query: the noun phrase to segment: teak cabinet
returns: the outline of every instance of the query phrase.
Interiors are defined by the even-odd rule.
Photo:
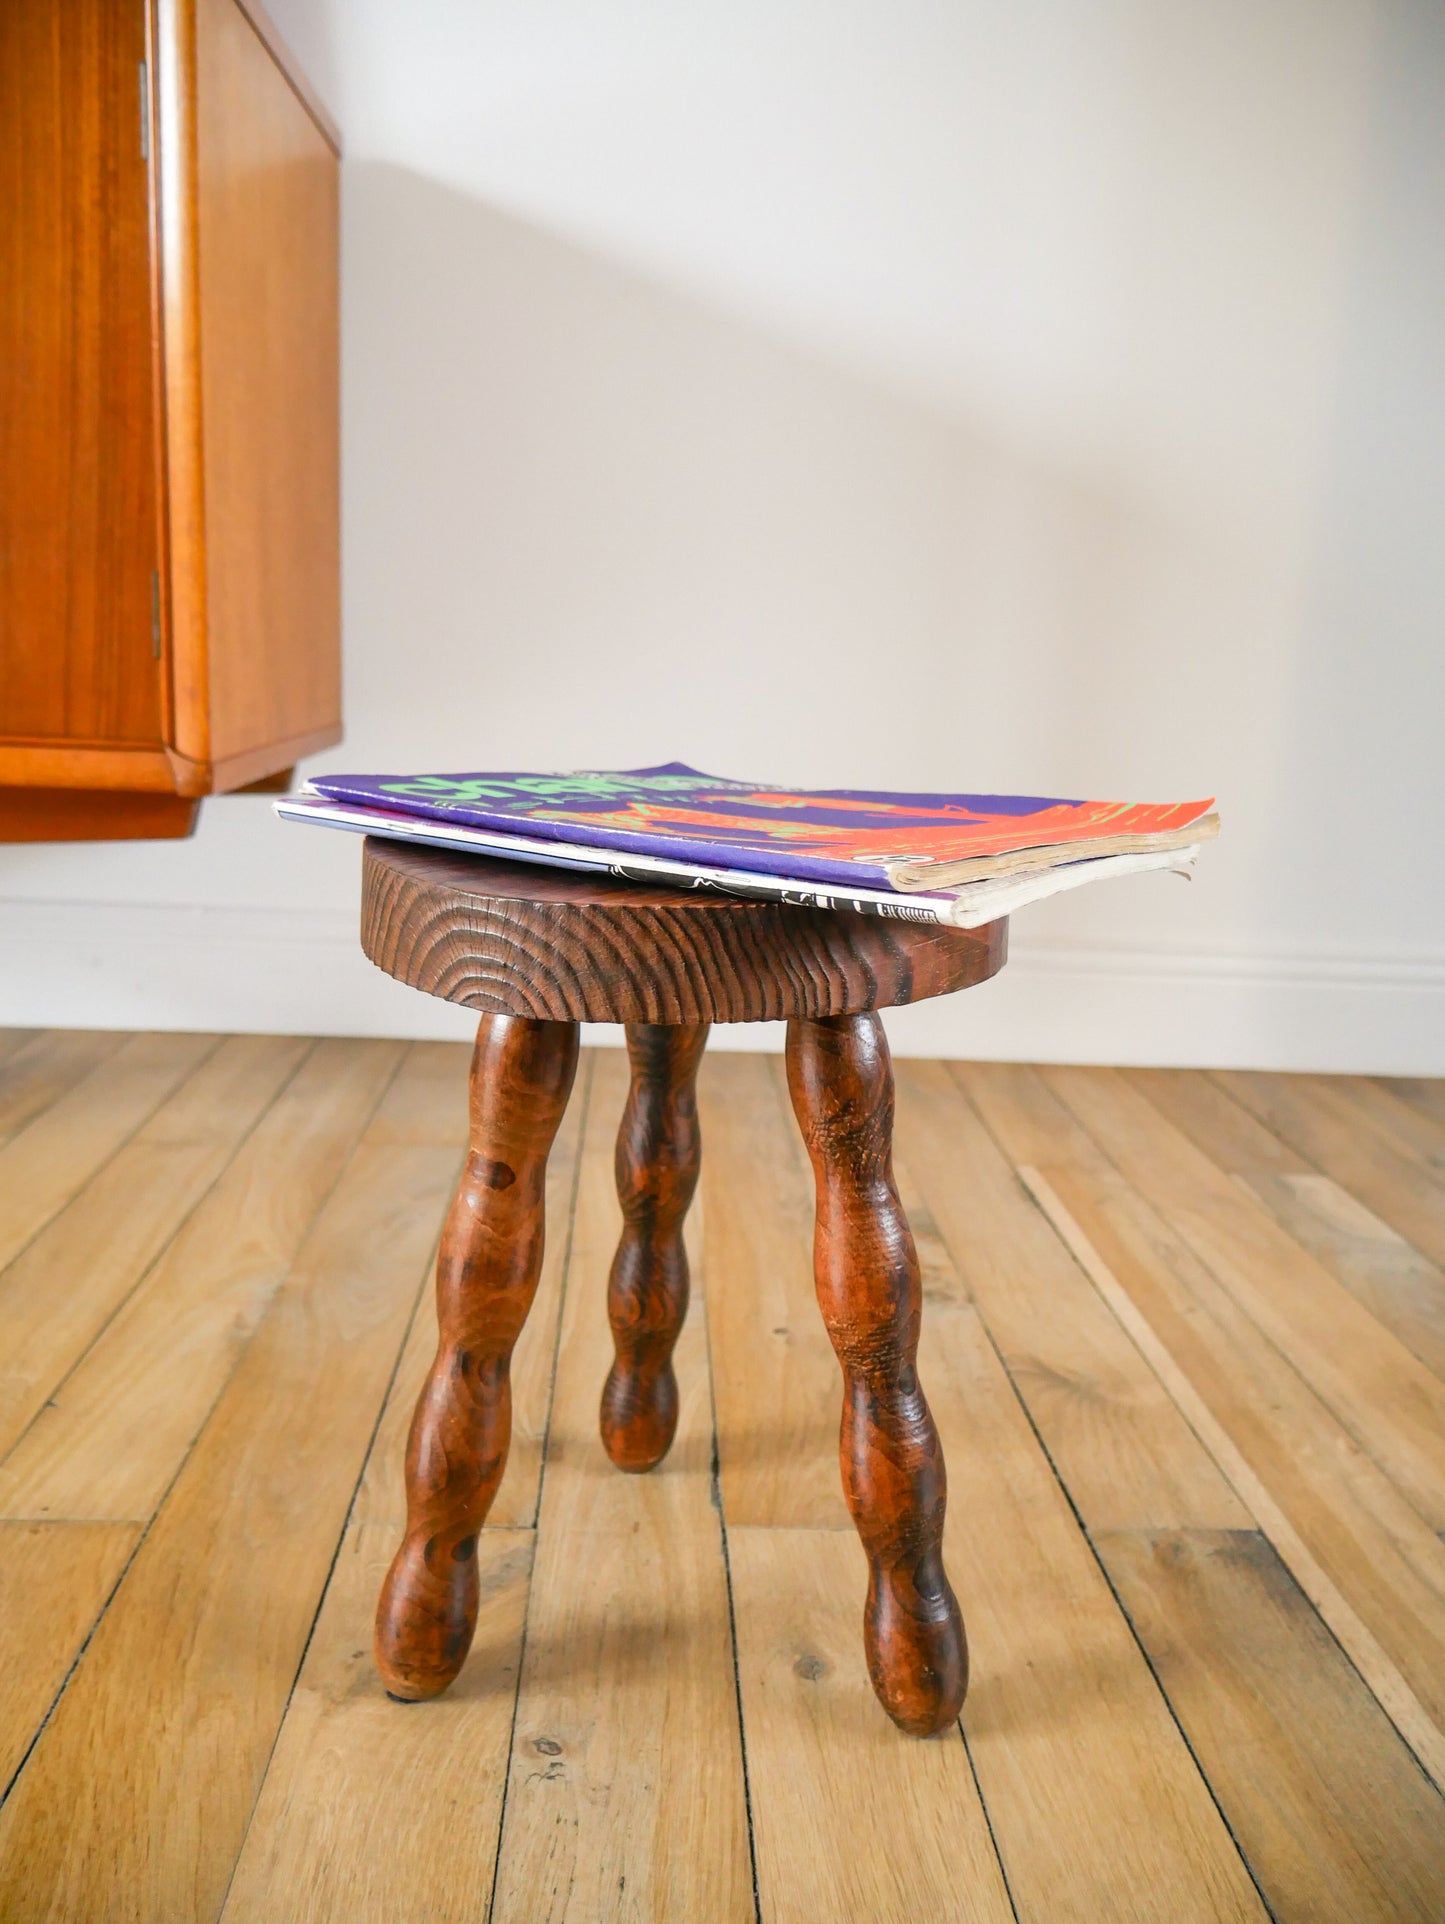
[[[202,796],[271,778],[340,736],[338,457],[338,137],[254,0],[0,0],[0,841],[187,834]]]

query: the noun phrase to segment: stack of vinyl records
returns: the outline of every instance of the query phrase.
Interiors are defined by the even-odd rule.
[[[609,874],[649,883],[973,928],[1056,893],[1110,877],[1163,869],[1190,872],[1203,844],[1219,832],[1212,800],[1158,804],[1056,799],[1027,796],[800,789],[712,776],[677,763],[623,772],[327,775],[276,801],[276,812],[288,819],[506,859]]]

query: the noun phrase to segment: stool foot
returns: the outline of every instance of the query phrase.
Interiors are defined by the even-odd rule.
[[[626,1025],[632,1079],[616,1146],[616,1179],[625,1224],[609,1277],[608,1306],[616,1353],[601,1399],[600,1429],[609,1458],[621,1469],[641,1473],[659,1464],[672,1443],[678,1416],[678,1393],[671,1357],[688,1306],[689,1278],[681,1227],[696,1186],[701,1159],[694,1083],[707,1038],[708,1025]]]
[[[944,1571],[941,1550],[947,1479],[939,1439],[915,1370],[922,1300],[916,1251],[892,1176],[893,1079],[886,1038],[876,1013],[791,1020],[787,1040],[788,1085],[816,1178],[815,1279],[820,1306],[845,1379],[840,1451],[845,1496],[868,1558],[870,1574],[865,1614],[865,1648],[873,1687],[889,1716],[910,1735],[930,1736],[956,1719],[966,1692],[968,1659],[961,1613]]]
[[[470,1070],[470,1153],[444,1229],[437,1269],[438,1351],[414,1413],[406,1460],[407,1527],[383,1586],[376,1619],[375,1656],[388,1696],[412,1702],[438,1695],[458,1675],[470,1646],[479,1606],[475,1543],[505,1469],[511,1426],[510,1357],[534,1297],[542,1259],[546,1160],[572,1086],[579,1048],[576,1024],[493,1014],[482,1019]]]

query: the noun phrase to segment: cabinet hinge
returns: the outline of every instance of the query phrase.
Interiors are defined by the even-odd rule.
[[[151,609],[152,615],[151,632],[153,655],[158,661],[161,655],[161,624],[159,575],[155,570],[151,573]]]
[[[144,59],[139,62],[138,72],[140,124],[140,156],[143,162],[149,162],[150,130],[150,110],[148,65]]]

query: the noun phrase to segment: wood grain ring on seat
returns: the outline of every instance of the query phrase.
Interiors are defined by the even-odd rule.
[[[1007,955],[1007,921],[965,931],[847,912],[796,907],[650,887],[604,876],[490,860],[369,838],[363,850],[362,947],[372,962],[407,985],[480,1011],[549,1019],[661,1024],[774,1020],[856,1013],[920,1000],[981,983],[999,971]]]

